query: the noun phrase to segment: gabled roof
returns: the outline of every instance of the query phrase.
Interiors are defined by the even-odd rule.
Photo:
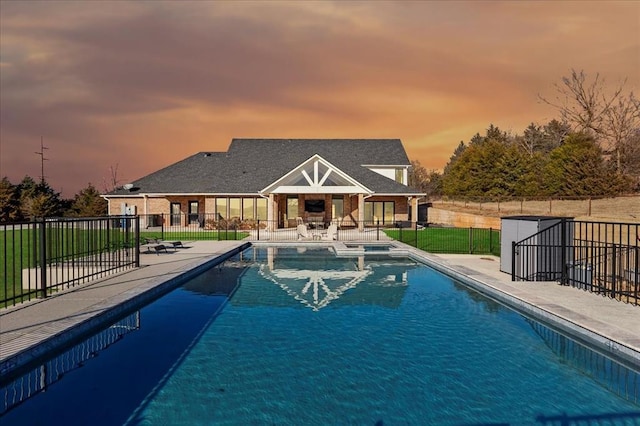
[[[319,193],[342,193],[346,192],[351,193],[371,193],[371,191],[355,180],[352,177],[338,169],[333,165],[325,160],[320,155],[316,154],[304,162],[293,169],[285,175],[261,190],[261,193],[298,193],[305,191]]]
[[[315,155],[320,156],[360,183],[376,193],[389,194],[416,194],[416,191],[368,169],[363,164],[371,166],[409,166],[410,162],[399,139],[233,139],[227,152],[201,152],[132,182],[133,188],[129,190],[120,189],[106,195],[163,194],[256,194],[266,186],[278,180],[299,165]]]

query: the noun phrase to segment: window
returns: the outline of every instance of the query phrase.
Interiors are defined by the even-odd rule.
[[[228,214],[227,211],[227,204],[228,206],[227,198],[216,198],[215,206],[216,212],[216,218],[219,219],[226,219]]]
[[[268,200],[263,198],[260,198],[256,199],[256,218],[262,220],[267,220],[268,218],[268,211],[267,202]]]
[[[373,222],[375,225],[379,220],[381,224],[389,224],[394,222],[395,208],[395,203],[391,201],[365,202],[364,216],[365,222]]]
[[[395,170],[395,178],[396,182],[403,184],[405,184],[404,179],[404,169],[402,168],[400,168]]]
[[[181,205],[180,203],[178,203],[174,202],[170,203],[170,225],[173,226],[179,226],[181,221]]]
[[[238,218],[244,220],[251,220],[256,219],[265,220],[267,219],[268,211],[267,199],[261,198],[255,198],[217,198],[215,205],[217,215],[217,219]]]
[[[240,218],[241,216],[241,198],[229,198],[229,218]]]
[[[195,224],[199,223],[199,202],[197,201],[189,201],[189,207],[188,211],[189,219],[188,219],[190,224]]]
[[[393,202],[384,202],[383,205],[383,222],[388,224],[389,223],[394,223],[395,203]]]
[[[287,218],[290,219],[294,219],[299,216],[298,209],[298,200],[297,196],[295,197],[291,197],[287,198]]]
[[[335,196],[332,200],[332,217],[333,219],[338,218],[342,218],[344,215],[344,200],[342,196]]]
[[[242,218],[243,220],[254,219],[255,217],[254,205],[255,199],[253,198],[245,198],[243,199],[242,200]]]

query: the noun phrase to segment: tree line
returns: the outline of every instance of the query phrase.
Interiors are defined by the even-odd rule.
[[[543,124],[532,123],[520,134],[510,134],[491,124],[482,134],[476,133],[468,142],[460,141],[442,172],[426,169],[417,161],[412,161],[408,184],[430,196],[506,198],[511,197],[542,197],[611,196],[640,191],[640,102],[633,93],[624,91],[625,81],[607,93],[605,82],[598,74],[591,79],[582,71],[572,70],[571,75],[555,85],[555,95],[551,97],[540,96],[541,101],[556,108],[559,117]],[[12,184],[6,176],[0,182],[0,223],[21,221],[54,216],[86,217],[107,215],[107,203],[91,182],[71,199],[64,199],[44,181],[37,182],[27,175],[20,183]],[[118,187],[117,167],[111,167],[111,182],[104,184],[107,192]]]
[[[76,194],[72,199],[63,199],[59,193],[52,189],[46,181],[37,182],[29,176],[25,176],[18,184],[12,184],[6,176],[0,182],[0,223],[27,221],[45,217],[90,217],[103,216],[107,214],[107,201],[100,197],[100,192],[90,183]]]
[[[431,196],[506,198],[511,197],[541,197],[612,196],[640,191],[640,103],[632,92],[625,92],[623,83],[607,94],[603,78],[598,75],[591,79],[583,72],[572,70],[571,76],[562,78],[562,83],[555,85],[556,95],[551,99],[540,96],[541,101],[557,108],[559,117],[544,124],[532,123],[520,134],[509,134],[491,123],[483,135],[477,133],[467,142],[461,141],[442,172],[426,170],[418,161],[413,161],[408,184]]]

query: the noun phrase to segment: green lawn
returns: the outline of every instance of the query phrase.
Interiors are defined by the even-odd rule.
[[[98,229],[79,229],[72,227],[59,226],[46,228],[46,251],[48,262],[67,261],[106,251],[111,251],[126,247],[130,247],[135,235],[120,228]],[[22,290],[22,270],[39,266],[41,249],[41,234],[39,229],[25,226],[15,230],[0,231],[0,292],[0,301],[17,296],[26,299],[34,295]],[[239,240],[249,236],[247,232],[232,230],[213,230],[211,231],[185,232],[165,232],[164,236],[159,232],[141,232],[139,237],[160,238],[167,240]]]
[[[438,253],[463,254],[492,254],[500,257],[500,233],[498,230],[480,229],[458,228],[425,228],[417,230],[413,229],[388,229],[384,231],[389,237],[416,247],[427,252]]]
[[[33,297],[34,291],[23,290],[22,275],[22,270],[39,266],[41,262],[41,234],[40,229],[25,226],[15,230],[0,231],[0,295],[0,301],[9,299],[17,296],[19,301]],[[124,232],[120,229],[79,229],[72,227],[47,227],[45,235],[45,250],[47,263],[67,261],[84,257],[98,253],[112,251],[130,245],[133,234],[129,232]],[[0,302],[0,307],[5,305]]]

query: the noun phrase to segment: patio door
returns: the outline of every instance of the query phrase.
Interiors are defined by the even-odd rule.
[[[180,226],[181,208],[181,204],[172,202],[170,205],[170,225],[173,226]]]
[[[197,201],[189,201],[188,215],[189,219],[189,224],[198,224],[199,222],[199,212],[198,214],[199,206],[199,202]]]

